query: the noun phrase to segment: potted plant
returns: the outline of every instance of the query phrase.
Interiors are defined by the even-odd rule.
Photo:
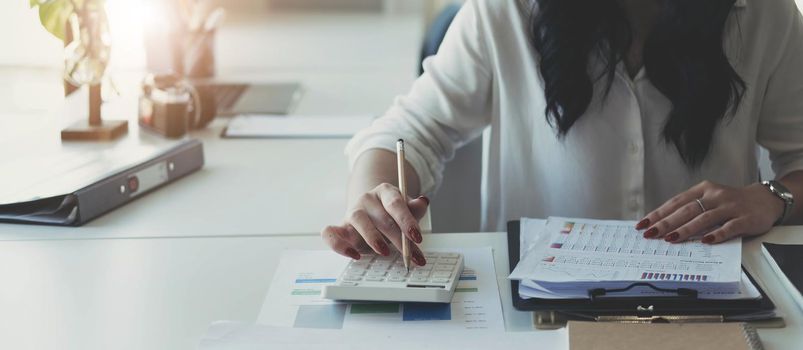
[[[104,0],[29,0],[31,8],[38,7],[40,20],[45,29],[65,43],[64,77],[65,81],[75,86],[89,86],[89,120],[79,122],[63,130],[61,134],[63,140],[110,140],[118,138],[127,132],[128,124],[126,120],[103,120],[101,116],[101,85],[109,61],[111,49],[111,41]]]

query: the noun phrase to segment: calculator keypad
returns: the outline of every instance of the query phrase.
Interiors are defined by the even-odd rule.
[[[350,262],[334,284],[325,286],[323,292],[323,297],[327,299],[341,300],[418,302],[433,302],[444,303],[449,302],[454,294],[461,273],[463,269],[463,259],[461,255],[456,253],[424,252],[428,264],[424,266],[412,266],[409,272],[404,266],[403,261],[398,252],[390,256],[386,257],[370,254],[363,254],[360,260]]]
[[[341,277],[342,281],[355,282],[395,282],[430,283],[445,284],[450,282],[456,273],[459,254],[453,253],[426,252],[424,255],[429,263],[424,266],[413,266],[408,273],[405,268],[401,256],[397,253],[387,257],[370,254],[363,254],[360,260],[351,261]]]

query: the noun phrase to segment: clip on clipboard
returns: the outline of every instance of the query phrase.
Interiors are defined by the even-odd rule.
[[[692,322],[759,321],[770,327],[784,327],[783,319],[774,314],[775,305],[761,287],[747,271],[743,269],[752,283],[756,286],[761,295],[758,299],[727,300],[699,299],[696,290],[686,288],[672,289],[659,288],[644,282],[634,283],[622,289],[607,289],[598,288],[589,290],[589,298],[557,299],[545,299],[537,298],[523,299],[519,293],[519,281],[511,280],[512,305],[518,310],[535,312],[534,322],[537,329],[545,329],[562,328],[570,320],[630,322],[669,322],[673,323]],[[508,242],[509,270],[513,271],[520,258],[520,221],[509,221],[507,236]],[[672,293],[677,295],[653,297],[621,297],[614,294],[625,292],[636,287],[647,287],[662,292]]]
[[[621,293],[629,291],[634,288],[639,287],[646,287],[659,292],[676,294],[676,296],[669,296],[672,298],[684,298],[694,300],[696,300],[698,296],[698,292],[694,289],[684,288],[671,289],[665,288],[660,288],[646,282],[636,282],[624,288],[614,289],[597,288],[589,290],[589,298],[592,302],[602,297],[609,296],[609,294]]]

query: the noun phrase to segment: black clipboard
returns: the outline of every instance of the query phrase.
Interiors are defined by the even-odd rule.
[[[574,318],[591,320],[606,316],[634,316],[638,317],[683,316],[721,316],[723,321],[748,319],[755,320],[775,318],[774,311],[775,305],[761,287],[746,270],[744,270],[750,280],[756,287],[762,296],[754,300],[720,300],[698,299],[695,292],[690,295],[685,295],[654,297],[610,297],[579,299],[542,299],[538,298],[526,299],[521,298],[519,294],[519,281],[511,280],[512,305],[519,311],[555,312],[567,315]],[[520,260],[520,221],[508,221],[507,236],[508,241],[509,269],[511,273]]]

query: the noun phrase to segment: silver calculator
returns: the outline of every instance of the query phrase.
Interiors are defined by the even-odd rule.
[[[411,267],[408,273],[404,266],[401,256],[398,252],[386,257],[372,254],[362,254],[361,260],[352,260],[340,275],[335,283],[324,287],[322,297],[328,299],[348,301],[381,301],[450,303],[464,266],[463,257],[460,253],[438,252],[423,252],[428,265]]]

